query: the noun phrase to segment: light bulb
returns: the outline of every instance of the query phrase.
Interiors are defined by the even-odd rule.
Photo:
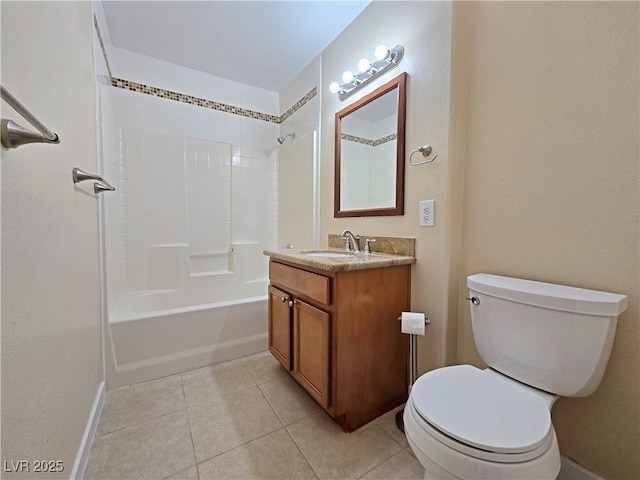
[[[358,63],[358,68],[360,73],[362,73],[367,72],[370,68],[371,66],[369,60],[365,58],[362,58]]]
[[[355,79],[355,78],[354,74],[350,71],[345,71],[342,76],[343,82],[348,83],[352,83]]]
[[[375,49],[375,53],[374,53],[376,60],[380,61],[388,57],[389,51],[386,46],[381,44]]]
[[[338,93],[340,90],[340,86],[337,82],[333,82],[329,85],[329,89],[331,93]]]

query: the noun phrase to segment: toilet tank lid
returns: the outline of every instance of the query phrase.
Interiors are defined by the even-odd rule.
[[[467,277],[467,286],[472,291],[515,302],[552,309],[590,315],[609,316],[617,316],[627,308],[627,297],[624,295],[542,282],[489,274],[479,273]]]

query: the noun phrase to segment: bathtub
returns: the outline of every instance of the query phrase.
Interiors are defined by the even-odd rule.
[[[107,356],[107,379],[109,389],[137,383],[244,356],[266,350],[268,337],[267,290],[268,279],[253,282],[251,292],[266,292],[263,295],[206,303],[192,293],[173,290],[158,290],[127,293],[121,297],[113,311],[109,313],[107,334],[111,349]]]

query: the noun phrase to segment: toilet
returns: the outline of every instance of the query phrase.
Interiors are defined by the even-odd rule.
[[[458,365],[436,369],[419,377],[412,387],[404,412],[404,426],[407,440],[417,459],[425,468],[425,479],[556,479],[560,469],[560,455],[557,439],[551,420],[551,409],[558,396],[584,397],[594,392],[603,377],[613,342],[618,315],[627,308],[627,296],[488,274],[475,274],[467,278],[473,333],[478,353],[489,368],[480,369],[470,365]]]

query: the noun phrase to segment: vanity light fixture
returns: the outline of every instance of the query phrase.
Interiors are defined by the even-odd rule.
[[[403,57],[404,53],[404,49],[400,44],[389,50],[385,45],[380,45],[374,50],[375,61],[372,63],[366,58],[361,59],[358,63],[358,73],[355,74],[348,70],[343,73],[342,79],[343,83],[333,82],[329,85],[329,90],[333,93],[338,94],[338,99],[343,100],[353,93],[368,82],[385,72],[392,69],[399,64]]]

